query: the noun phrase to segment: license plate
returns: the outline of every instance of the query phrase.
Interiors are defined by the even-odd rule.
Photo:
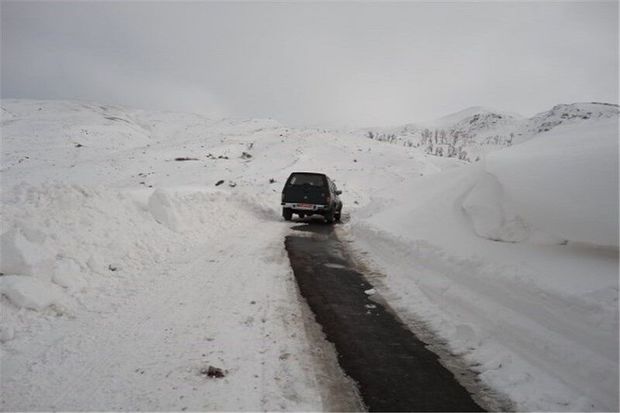
[[[299,204],[296,206],[300,209],[310,209],[310,210],[314,209],[312,204]]]

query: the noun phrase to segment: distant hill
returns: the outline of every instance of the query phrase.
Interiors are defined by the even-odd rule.
[[[523,142],[565,124],[574,124],[619,116],[619,105],[604,103],[592,102],[586,103],[560,104],[547,111],[538,114],[530,118],[525,118],[520,115],[482,107],[472,107],[429,122],[414,123],[392,128],[365,128],[352,133],[372,139],[405,146],[418,148],[431,155],[456,158],[466,161],[476,161],[485,153]]]

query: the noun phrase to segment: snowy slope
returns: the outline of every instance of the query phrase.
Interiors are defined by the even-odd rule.
[[[171,158],[185,154],[184,139],[203,144],[207,139],[199,139],[211,121],[184,115],[146,115],[124,110],[87,106],[66,102],[9,102],[5,106],[11,115],[3,124],[2,194],[3,204],[2,265],[2,366],[3,410],[63,409],[95,410],[173,410],[300,409],[321,407],[317,379],[307,368],[314,363],[299,319],[300,307],[291,292],[291,275],[279,249],[270,248],[273,237],[282,236],[278,227],[261,231],[265,238],[246,239],[247,224],[262,226],[256,212],[212,185],[190,189],[157,183],[157,189],[147,188],[159,179],[191,184]],[[204,374],[210,364],[227,372],[222,384]],[[213,131],[245,134],[246,126],[225,127]],[[246,260],[237,260],[238,248],[243,248]],[[194,169],[194,183],[200,178]]]
[[[486,160],[486,170],[500,182],[506,199],[513,202],[516,212],[526,221],[528,228],[536,228],[558,238],[574,242],[581,242],[604,246],[618,246],[618,119],[606,118],[601,120],[559,125],[546,134],[509,149],[491,154]]]
[[[523,119],[520,115],[512,113],[505,113],[493,108],[478,106],[473,106],[437,119],[419,123],[422,126],[433,129],[449,129],[454,125],[461,123],[465,123],[478,115],[500,115],[507,120],[514,119]]]
[[[336,228],[340,237],[347,238],[376,274],[372,281],[413,329],[420,321],[438,336],[438,345],[463,358],[485,384],[508,396],[519,410],[617,410],[618,344],[617,157],[617,115],[574,119],[472,165],[453,158],[431,156],[414,147],[391,145],[350,134],[291,129],[271,120],[238,121],[73,102],[35,101],[2,101],[2,245],[0,250],[2,405],[4,410],[119,410],[344,410],[361,408],[353,387],[337,369],[330,347],[307,328],[312,322],[298,296],[282,241],[291,226],[281,221],[279,206],[281,186],[291,170],[321,170],[332,176],[343,193],[346,222]],[[488,132],[523,121],[508,113],[502,122],[489,111],[469,125]],[[210,365],[226,370],[226,378],[209,378],[202,372]]]
[[[360,406],[353,387],[334,366],[335,357],[326,343],[309,339],[308,316],[300,302],[282,242],[289,228],[281,221],[279,207],[281,185],[292,169],[316,168],[332,173],[347,193],[349,203],[367,204],[370,200],[363,186],[382,186],[387,175],[391,180],[441,170],[424,160],[424,155],[396,149],[376,151],[380,144],[313,131],[292,131],[270,120],[213,120],[185,114],[154,113],[69,102],[5,101],[3,105],[2,145],[2,242],[0,268],[2,323],[2,407],[8,410],[119,410],[359,410]],[[223,380],[211,379],[201,372],[211,365],[227,371]],[[362,170],[377,171],[377,180],[367,182]],[[390,159],[392,167],[381,166],[383,157]]]
[[[483,378],[506,392],[526,410],[617,410],[618,403],[618,119],[604,117],[559,126],[522,144],[489,155],[485,161],[432,176],[424,180],[407,182],[390,190],[394,199],[383,209],[353,223],[352,232],[365,249],[374,251],[371,264],[388,269],[388,277],[379,280],[385,293],[412,322],[421,317],[473,365]]]
[[[550,110],[538,114],[530,118],[525,118],[517,114],[481,107],[471,107],[435,120],[393,128],[369,128],[352,132],[357,136],[363,136],[382,141],[401,145],[417,147],[429,154],[446,157],[455,157],[462,160],[471,161],[479,160],[487,153],[524,142],[539,134],[543,134],[560,125],[575,125],[587,119],[614,119],[618,117],[619,109],[617,105],[593,102],[556,105]]]
[[[560,104],[555,106],[550,110],[537,114],[525,122],[516,134],[527,138],[542,132],[547,132],[560,125],[574,125],[580,123],[584,120],[611,119],[617,119],[619,111],[618,105],[603,103],[593,102],[589,103]]]

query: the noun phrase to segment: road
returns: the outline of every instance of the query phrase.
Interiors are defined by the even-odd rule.
[[[344,243],[339,240],[333,226],[323,224],[319,221],[303,220],[300,224],[293,227],[300,235],[288,235],[285,240],[286,249],[302,296],[306,299],[318,322],[322,327],[327,339],[335,344],[339,362],[344,371],[358,384],[361,395],[369,411],[484,411],[472,398],[466,389],[456,380],[454,375],[440,363],[438,357],[398,319],[388,305],[376,299],[377,294],[347,253]]]

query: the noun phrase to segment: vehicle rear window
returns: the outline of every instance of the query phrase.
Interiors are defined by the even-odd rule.
[[[305,174],[294,174],[289,181],[289,185],[302,185],[307,184],[312,186],[323,187],[325,181],[323,175]]]

